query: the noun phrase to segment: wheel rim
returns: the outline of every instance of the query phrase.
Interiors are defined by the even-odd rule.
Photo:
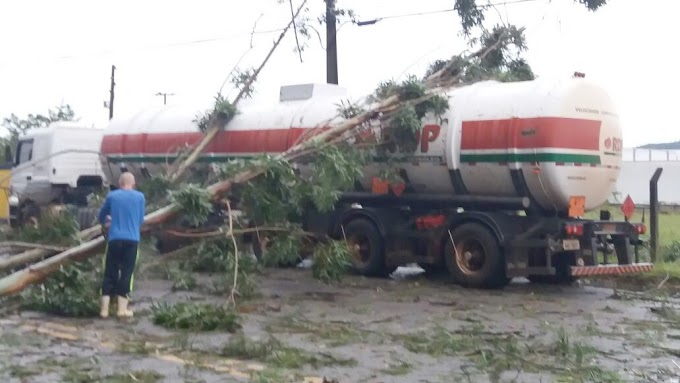
[[[360,264],[364,264],[369,260],[370,256],[370,241],[368,237],[364,235],[360,234],[356,234],[349,237],[348,242],[351,255],[355,263]]]
[[[471,239],[467,239],[456,244],[456,247],[454,256],[458,267],[464,274],[469,275],[477,273],[483,268],[486,260],[486,254],[483,245],[479,241]]]

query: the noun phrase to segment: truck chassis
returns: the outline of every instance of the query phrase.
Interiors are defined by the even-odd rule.
[[[352,248],[354,270],[363,275],[382,276],[390,274],[400,265],[416,263],[428,272],[447,271],[455,282],[465,287],[482,288],[500,288],[508,284],[513,277],[526,277],[532,282],[555,283],[568,283],[582,277],[636,273],[652,270],[653,264],[640,262],[641,235],[647,231],[643,224],[610,221],[608,212],[601,212],[601,220],[574,219],[567,217],[526,214],[519,214],[518,210],[528,210],[528,200],[518,198],[464,197],[376,195],[364,192],[344,194],[334,210],[327,213],[308,211],[303,224],[305,230],[338,239],[345,238]]]

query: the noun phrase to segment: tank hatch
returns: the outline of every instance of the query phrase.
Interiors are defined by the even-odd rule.
[[[343,97],[347,95],[347,91],[346,89],[334,84],[313,84],[299,84],[282,86],[280,89],[280,101],[282,102],[306,100],[313,98],[336,97]]]

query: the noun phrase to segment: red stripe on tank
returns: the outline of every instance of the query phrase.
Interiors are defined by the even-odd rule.
[[[559,148],[589,150],[600,150],[600,133],[601,121],[581,119],[548,117],[540,117],[538,118],[518,118],[498,120],[464,121],[462,127],[461,150],[505,149],[514,148],[521,149],[544,148]]]

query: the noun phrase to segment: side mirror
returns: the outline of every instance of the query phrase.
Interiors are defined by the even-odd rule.
[[[5,146],[5,159],[6,163],[11,164],[13,164],[13,158],[11,148],[9,144],[8,144],[6,145]]]

